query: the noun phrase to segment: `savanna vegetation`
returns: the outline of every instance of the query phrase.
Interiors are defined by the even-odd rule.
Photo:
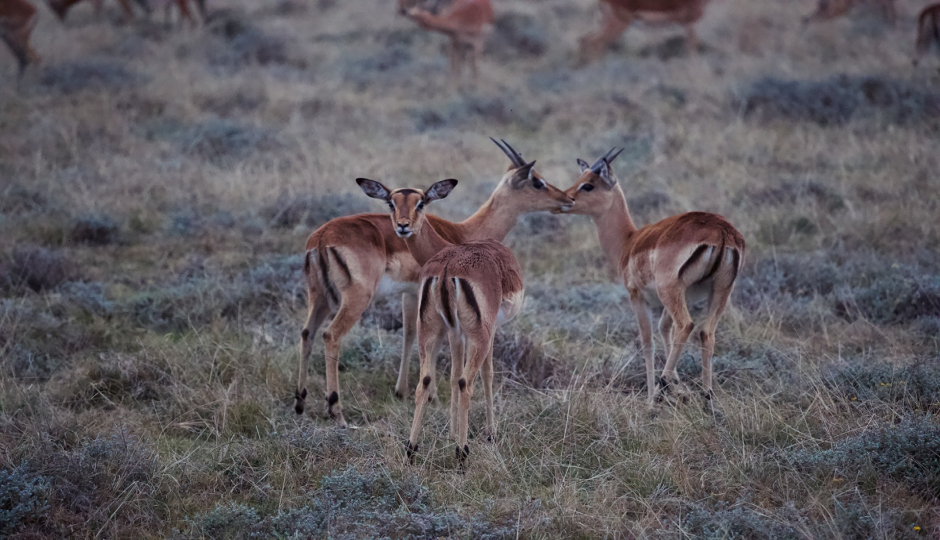
[[[800,29],[813,1],[714,0],[698,27],[700,51],[688,57],[681,28],[631,27],[608,54],[588,65],[576,65],[577,38],[598,25],[595,0],[500,0],[477,80],[450,81],[443,37],[418,30],[389,0],[209,0],[209,21],[200,29],[179,29],[154,20],[123,24],[117,6],[106,3],[103,18],[81,3],[62,26],[44,6],[32,43],[45,60],[17,82],[15,61],[4,53],[0,63],[0,538],[612,537],[619,538],[933,538],[940,534],[940,83],[936,57],[911,68],[917,1],[899,0],[897,25],[886,25],[879,11],[861,6],[842,19]],[[698,402],[666,401],[649,414],[635,320],[621,284],[611,281],[592,221],[576,216],[533,214],[522,219],[506,241],[524,267],[527,307],[495,340],[498,441],[482,441],[482,391],[470,411],[472,455],[460,474],[448,428],[449,384],[439,384],[441,404],[430,406],[414,466],[404,456],[414,402],[393,397],[402,328],[399,298],[379,297],[345,342],[341,375],[347,430],[321,417],[324,377],[321,339],[316,342],[308,380],[314,406],[302,417],[292,411],[299,333],[306,312],[301,273],[303,242],[314,228],[335,216],[386,209],[363,195],[353,181],[358,176],[380,179],[391,187],[424,186],[451,176],[461,184],[432,210],[453,220],[467,217],[487,196],[509,163],[486,137],[506,138],[557,187],[574,182],[578,157],[591,161],[615,145],[626,148],[613,166],[638,224],[694,209],[721,213],[745,235],[748,258],[717,334],[715,416]],[[697,349],[689,346],[679,372],[693,387],[699,378]],[[438,373],[446,378],[448,357],[440,356]]]

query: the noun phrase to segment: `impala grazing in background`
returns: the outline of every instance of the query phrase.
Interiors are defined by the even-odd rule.
[[[435,368],[437,352],[444,337],[448,337],[451,349],[451,429],[456,438],[458,460],[462,465],[469,454],[468,437],[468,414],[477,372],[482,373],[486,406],[487,436],[495,441],[496,427],[493,406],[493,344],[496,327],[514,318],[522,309],[524,292],[521,268],[510,250],[492,239],[455,245],[449,242],[428,225],[424,210],[429,203],[446,197],[458,182],[452,179],[437,182],[426,191],[407,188],[390,191],[379,182],[361,178],[356,180],[367,196],[386,201],[391,209],[391,221],[398,236],[405,239],[411,254],[422,267],[420,278],[418,333],[420,364],[420,378],[415,397],[416,408],[407,450],[410,461],[417,449],[423,413],[431,391],[431,383],[436,377]],[[510,174],[531,176],[533,162]]]
[[[686,26],[688,51],[692,54],[696,51],[698,42],[694,26],[703,15],[708,0],[601,0],[600,4],[603,21],[603,26],[599,31],[583,36],[580,40],[580,52],[582,60],[587,61],[598,57],[636,20],[654,24],[663,23],[674,23]]]
[[[940,2],[929,6],[922,10],[918,18],[918,27],[913,64],[917,66],[921,56],[927,52],[931,46],[940,49]]]
[[[856,5],[867,1],[876,3],[880,5],[887,20],[893,25],[896,20],[896,13],[895,0],[819,0],[816,11],[802,20],[804,24],[814,22],[830,20],[844,15]]]
[[[0,5],[0,36],[6,44],[18,62],[19,75],[22,75],[29,63],[36,63],[40,61],[40,57],[30,45],[30,36],[37,22],[37,9],[26,0],[1,0]]]
[[[192,24],[196,24],[189,6],[189,0],[134,0],[138,5],[149,16],[152,11],[160,7],[164,8],[167,20],[169,20],[169,11],[172,5],[176,5],[180,12],[180,21],[187,21]],[[49,6],[59,19],[63,21],[71,7],[84,0],[48,0]],[[129,0],[118,0],[126,21],[134,21],[135,15]],[[195,0],[199,12],[204,20],[206,16],[205,0]],[[94,7],[95,14],[100,15],[104,0],[91,0]]]
[[[490,0],[456,0],[441,9],[439,14],[420,6],[408,5],[405,0],[400,1],[400,12],[413,20],[424,29],[445,34],[451,39],[448,53],[452,74],[456,77],[460,76],[464,60],[469,56],[471,70],[475,78],[478,73],[478,61],[482,51],[485,34],[495,19],[494,12]]]
[[[410,351],[414,342],[418,308],[416,285],[421,267],[411,254],[404,240],[397,236],[387,214],[361,214],[331,220],[312,234],[307,241],[304,268],[308,292],[308,317],[301,333],[301,349],[294,409],[300,415],[305,409],[307,360],[311,352],[313,337],[328,316],[335,314],[324,334],[326,373],[326,413],[341,425],[345,425],[340,400],[338,374],[341,340],[361,317],[382,282],[408,284],[402,294],[403,342],[400,370],[395,393],[401,398],[407,394]],[[572,200],[557,188],[549,184],[505,141],[496,144],[510,158],[511,166],[490,197],[472,216],[457,224],[428,214],[426,221],[449,243],[460,244],[475,240],[492,239],[501,242],[522,215],[530,212],[558,210],[571,206]]]
[[[612,150],[591,165],[578,159],[582,174],[566,193],[577,201],[570,212],[589,215],[596,224],[602,248],[626,286],[638,323],[645,356],[649,405],[653,406],[661,391],[678,382],[677,361],[694,327],[687,305],[707,298],[707,314],[701,329],[703,396],[710,401],[712,396],[711,358],[713,354],[715,329],[724,310],[745,257],[745,243],[741,234],[722,216],[701,212],[684,213],[638,229],[631,218],[624,194],[609,166],[619,153]],[[650,309],[661,305],[664,309],[659,325],[667,356],[662,376],[656,380]]]

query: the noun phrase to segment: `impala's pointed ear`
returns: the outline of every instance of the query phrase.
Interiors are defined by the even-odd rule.
[[[613,176],[609,163],[605,160],[601,160],[601,162],[598,166],[596,172],[603,182],[608,188],[612,188],[616,183],[616,181]]]
[[[373,198],[387,201],[390,197],[390,191],[380,182],[364,178],[357,178],[356,182],[367,196]]]
[[[523,187],[532,180],[533,168],[536,162],[535,159],[531,162],[523,165],[512,171],[510,181],[511,187],[518,189]]]
[[[446,198],[458,183],[456,179],[447,179],[435,183],[425,192],[424,201],[428,203],[435,200]]]
[[[590,165],[588,163],[581,159],[577,159],[577,162],[579,166],[582,173],[589,169],[590,169]]]

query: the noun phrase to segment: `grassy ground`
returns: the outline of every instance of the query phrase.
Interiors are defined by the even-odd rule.
[[[900,0],[901,20],[893,29],[863,8],[842,20],[800,31],[799,17],[813,9],[810,1],[715,0],[699,29],[704,49],[687,58],[678,28],[633,28],[602,61],[573,70],[576,38],[597,23],[595,2],[501,0],[478,82],[448,82],[441,37],[419,32],[386,1],[231,1],[205,30],[168,30],[157,24],[120,25],[116,5],[99,21],[81,5],[61,27],[45,9],[34,37],[45,64],[15,85],[13,61],[0,56],[0,503],[0,537],[488,537],[933,538],[940,532],[940,273],[940,137],[940,76],[933,61],[915,72],[909,67],[917,2]],[[305,238],[316,226],[335,216],[381,208],[359,192],[351,180],[365,175],[404,187],[456,176],[462,184],[434,210],[456,220],[481,204],[507,164],[486,136],[507,138],[555,184],[566,188],[578,173],[575,157],[591,160],[616,144],[627,148],[614,166],[638,223],[693,209],[720,212],[745,234],[750,252],[730,310],[719,327],[715,365],[720,419],[693,404],[664,404],[655,417],[648,416],[636,325],[621,286],[610,282],[591,222],[572,216],[529,215],[506,240],[525,266],[528,298],[524,314],[497,337],[497,444],[474,440],[467,474],[458,474],[444,406],[431,408],[415,466],[407,465],[404,444],[414,404],[393,398],[401,325],[397,298],[381,298],[346,340],[341,379],[347,418],[360,429],[337,430],[315,414],[297,418],[291,408],[298,339],[305,302],[298,275]],[[310,371],[312,395],[323,394],[322,345],[318,339]],[[692,346],[680,363],[684,379],[698,381],[697,353]],[[482,405],[471,409],[471,434],[484,423]]]

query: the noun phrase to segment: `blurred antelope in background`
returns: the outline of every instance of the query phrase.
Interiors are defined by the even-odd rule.
[[[694,26],[703,15],[708,0],[601,0],[600,5],[603,22],[602,28],[596,32],[583,36],[580,40],[580,53],[582,61],[588,61],[598,57],[636,20],[654,24],[673,23],[685,26],[687,34],[687,46],[690,54],[695,52],[698,42]]]
[[[602,248],[626,286],[637,319],[646,362],[648,405],[652,407],[662,391],[679,382],[675,365],[694,327],[687,305],[706,299],[706,316],[700,332],[702,360],[703,395],[710,403],[712,396],[711,358],[713,354],[715,329],[728,301],[745,256],[745,243],[741,234],[722,216],[701,212],[683,213],[638,229],[631,218],[624,194],[609,166],[620,152],[612,150],[591,165],[578,159],[582,173],[566,193],[576,201],[570,212],[589,215],[596,224]],[[661,377],[656,380],[650,309],[662,306],[663,310],[659,328],[666,350],[667,360]]]
[[[913,64],[917,66],[921,56],[927,52],[931,46],[940,49],[940,3],[936,3],[925,8],[920,14],[918,18],[918,27]]]
[[[400,369],[395,391],[398,398],[408,394],[409,357],[414,341],[418,315],[417,284],[422,265],[415,261],[404,240],[397,235],[387,214],[360,214],[332,220],[321,226],[307,240],[304,264],[304,274],[308,291],[308,317],[301,333],[300,356],[294,410],[300,415],[305,409],[307,360],[311,352],[313,337],[329,315],[335,314],[324,334],[326,373],[326,414],[342,426],[346,425],[342,412],[338,375],[341,340],[360,319],[379,289],[402,291],[403,344]],[[487,201],[472,216],[457,224],[432,215],[424,217],[431,227],[450,243],[460,244],[475,240],[491,239],[502,241],[522,215],[530,212],[558,210],[572,205],[571,199],[557,188],[549,184],[509,144],[493,142],[511,159],[508,170]],[[436,395],[436,380],[432,380],[432,396]]]
[[[156,9],[163,7],[166,19],[169,20],[169,13],[172,6],[176,5],[180,12],[181,21],[187,21],[196,24],[189,6],[189,0],[135,0],[136,4],[144,11],[147,17]],[[75,5],[84,0],[48,0],[49,6],[59,19],[64,21],[68,11]],[[129,0],[118,0],[126,21],[133,21],[136,17]],[[95,15],[101,15],[104,0],[91,0],[94,7]],[[204,21],[206,15],[205,0],[195,0],[200,14]]]
[[[422,5],[413,5],[406,0],[400,0],[400,13],[412,19],[422,28],[447,35],[450,39],[448,53],[452,74],[456,77],[460,76],[464,62],[468,56],[474,78],[478,73],[478,61],[482,52],[485,35],[495,18],[490,0],[455,0],[441,9],[436,3],[433,7],[439,9],[439,14]]]
[[[416,407],[407,450],[410,461],[417,449],[424,409],[431,391],[431,383],[436,377],[435,368],[437,352],[444,337],[448,337],[451,349],[451,432],[456,436],[458,461],[463,464],[468,456],[468,413],[477,372],[482,373],[484,388],[488,439],[495,440],[496,428],[493,406],[493,344],[496,327],[511,320],[522,310],[524,291],[521,268],[510,250],[492,239],[455,245],[446,240],[427,224],[424,208],[434,200],[445,198],[458,183],[452,178],[435,183],[426,191],[407,188],[390,191],[379,182],[361,178],[356,181],[368,196],[387,202],[391,209],[391,220],[399,237],[404,238],[410,252],[417,262],[423,266],[420,274],[418,332],[420,363],[420,378],[415,397]],[[530,172],[534,162],[526,166]]]
[[[20,77],[30,63],[36,63],[40,61],[40,57],[30,45],[31,34],[37,22],[37,9],[26,0],[0,0],[0,36],[6,44],[18,62],[18,70]]]
[[[813,22],[830,20],[844,15],[856,5],[865,2],[872,2],[880,5],[883,12],[887,20],[893,25],[896,20],[896,13],[895,0],[819,0],[816,11],[803,19],[804,25]]]

